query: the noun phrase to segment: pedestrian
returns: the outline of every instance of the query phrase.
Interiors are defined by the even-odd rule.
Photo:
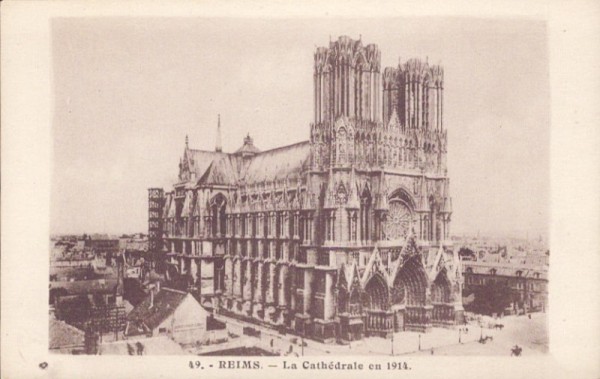
[[[431,355],[434,355],[434,350],[435,349],[431,348]]]

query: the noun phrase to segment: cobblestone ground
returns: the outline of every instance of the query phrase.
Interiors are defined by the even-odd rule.
[[[510,355],[510,350],[515,344],[523,348],[522,355],[535,355],[547,353],[548,349],[548,336],[545,313],[532,314],[531,320],[525,316],[510,316],[497,320],[505,326],[502,330],[483,328],[473,324],[467,325],[468,333],[460,332],[460,342],[458,329],[434,328],[428,333],[406,332],[394,333],[394,340],[372,337],[353,342],[349,345],[326,344],[306,339],[304,349],[300,345],[302,339],[294,335],[281,335],[271,329],[252,326],[262,331],[260,338],[241,336],[238,343],[244,346],[254,346],[283,355],[289,354],[291,345],[291,355],[319,356],[328,355],[336,356],[362,355],[431,355],[433,350],[433,355]],[[478,342],[481,335],[494,337],[492,341],[482,344]],[[227,317],[222,319],[227,322]]]

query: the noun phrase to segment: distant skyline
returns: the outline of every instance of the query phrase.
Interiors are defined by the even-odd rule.
[[[324,46],[341,34],[379,45],[382,56],[382,68],[415,57],[442,64],[445,70],[444,123],[448,131],[448,165],[453,209],[451,234],[511,235],[536,239],[541,233],[546,240],[549,217],[549,93],[546,30],[544,22],[528,20],[490,20],[461,18],[256,20],[248,19],[206,19],[83,18],[53,20],[52,39],[54,110],[52,124],[54,143],[51,207],[51,233],[130,233],[147,231],[147,188],[156,186],[168,189],[175,182],[186,134],[192,148],[211,150],[215,148],[217,114],[221,114],[223,150],[233,152],[249,132],[258,148],[264,150],[308,139],[309,125],[313,116],[313,53],[316,46]]]

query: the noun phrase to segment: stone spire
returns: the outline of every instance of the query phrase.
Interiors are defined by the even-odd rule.
[[[221,131],[220,114],[218,114],[218,122],[217,131],[216,146],[215,151],[218,152],[222,152],[221,135]]]
[[[187,134],[185,137],[185,148],[188,149],[189,147],[189,138]]]

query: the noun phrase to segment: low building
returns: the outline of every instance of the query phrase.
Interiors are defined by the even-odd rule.
[[[54,304],[62,299],[75,298],[73,297],[84,296],[93,302],[97,302],[98,298],[102,299],[103,304],[114,304],[118,302],[119,292],[119,280],[116,278],[108,279],[100,278],[102,279],[82,280],[60,281],[51,281],[49,285],[50,289],[50,301]]]
[[[480,287],[494,283],[507,285],[510,289],[511,295],[511,310],[506,311],[517,313],[521,313],[535,311],[545,311],[547,307],[548,266],[544,265],[528,265],[510,262],[511,261],[497,262],[477,261],[463,260],[462,265],[464,280],[463,297],[468,298]],[[465,303],[465,309],[469,310],[469,304]]]
[[[132,256],[132,257],[139,258],[139,256],[143,256],[148,250],[148,240],[146,239],[124,238],[120,238],[119,241],[119,249]]]
[[[84,248],[88,250],[94,251],[98,256],[115,255],[119,250],[119,241],[117,238],[113,238],[107,235],[99,234],[92,234],[94,235],[89,235],[84,238]]]
[[[203,308],[191,294],[173,289],[159,287],[150,292],[149,296],[131,311],[127,318],[128,322],[125,331],[125,337],[134,337],[145,336],[149,337],[166,336],[181,344],[195,343],[204,339],[206,335],[208,318],[211,314]]]

